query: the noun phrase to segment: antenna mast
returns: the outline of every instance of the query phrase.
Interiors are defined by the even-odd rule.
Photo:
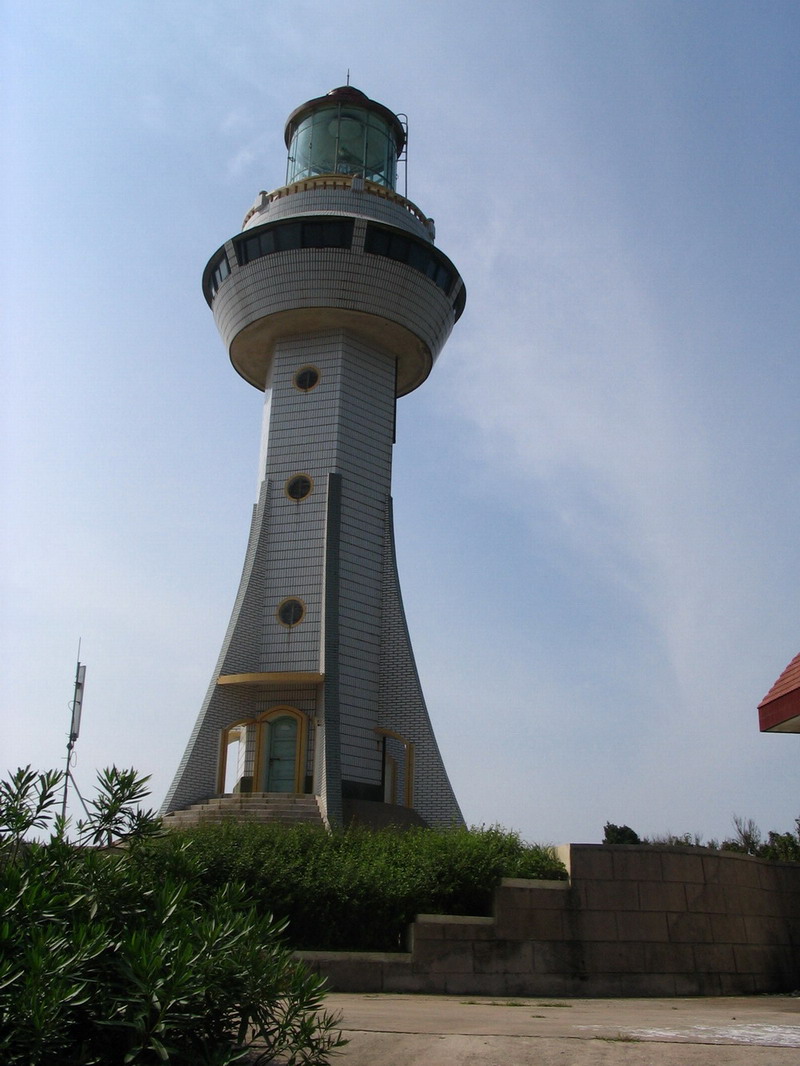
[[[73,699],[71,705],[72,715],[67,747],[66,766],[62,804],[62,819],[66,818],[66,811],[69,780],[72,778],[71,769],[72,752],[79,735],[80,728],[82,704],[85,681],[86,666],[80,662],[80,647],[81,643],[79,639]]]

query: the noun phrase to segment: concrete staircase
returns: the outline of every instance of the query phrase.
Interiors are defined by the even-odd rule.
[[[310,795],[271,793],[236,793],[219,796],[170,813],[163,818],[163,828],[186,828],[204,824],[228,821],[291,824],[307,824],[325,827],[316,796]]]

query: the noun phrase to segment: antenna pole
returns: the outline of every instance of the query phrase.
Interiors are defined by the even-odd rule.
[[[71,706],[72,715],[67,747],[66,766],[61,814],[62,820],[66,818],[66,811],[69,781],[72,775],[70,769],[73,750],[79,735],[86,668],[80,661],[80,650],[81,640],[79,639],[73,699]]]

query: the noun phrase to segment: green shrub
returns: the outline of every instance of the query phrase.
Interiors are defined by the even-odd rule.
[[[676,834],[668,831],[663,833],[657,834],[643,838],[639,842],[643,844],[667,846],[677,847],[681,846],[698,847],[715,847],[714,843],[710,841],[705,845],[700,834],[687,832],[682,834]]]
[[[125,850],[74,847],[67,840],[60,822],[46,843],[23,843],[26,831],[46,828],[59,782],[58,775],[34,775],[26,768],[0,787],[0,1059],[7,1066],[105,1066],[171,1063],[180,1066],[214,1066],[243,1061],[267,1063],[279,1054],[286,1063],[324,1064],[342,1041],[331,1016],[321,1012],[322,983],[293,959],[282,938],[283,928],[264,908],[256,908],[249,892],[239,884],[202,885],[201,871],[187,859],[183,876],[166,873],[153,881],[146,862],[137,861],[157,823],[150,814],[130,807],[144,794],[143,783],[132,771],[106,771],[100,778],[100,791],[80,829],[82,837],[103,839],[120,832],[129,840]]]
[[[606,822],[604,829],[604,837],[603,844],[618,845],[638,844],[642,843],[641,839],[633,829],[626,825],[619,826],[612,823]]]
[[[761,831],[752,819],[747,819],[735,815],[733,820],[736,833],[734,837],[723,841],[721,846],[722,850],[734,851],[774,861],[785,861],[800,862],[800,816],[795,822],[796,832],[781,833],[769,830],[767,841],[763,840]]]
[[[800,862],[800,818],[796,819],[795,832],[789,831],[785,833],[770,831],[765,841],[755,821],[734,815],[735,835],[722,841],[710,840],[704,843],[702,836],[697,833],[687,833],[680,835],[669,833],[640,838],[634,830],[627,826],[617,826],[611,823],[605,823],[603,844],[636,844],[705,847],[712,849],[735,852],[773,861]]]
[[[136,859],[147,866],[154,881],[164,876],[200,876],[198,891],[210,892],[232,880],[244,881],[260,908],[287,919],[287,940],[296,949],[345,950],[403,950],[407,927],[418,913],[490,914],[494,889],[502,877],[566,879],[566,871],[550,848],[525,845],[517,834],[496,828],[437,830],[424,829],[373,831],[361,828],[331,833],[316,827],[228,823],[172,832],[141,850]]]

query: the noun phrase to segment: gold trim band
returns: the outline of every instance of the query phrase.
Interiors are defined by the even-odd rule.
[[[299,685],[318,684],[324,681],[325,675],[321,673],[292,671],[273,671],[275,672],[246,673],[227,675],[220,675],[217,680],[217,685],[239,685],[262,686],[281,684],[295,684]]]

